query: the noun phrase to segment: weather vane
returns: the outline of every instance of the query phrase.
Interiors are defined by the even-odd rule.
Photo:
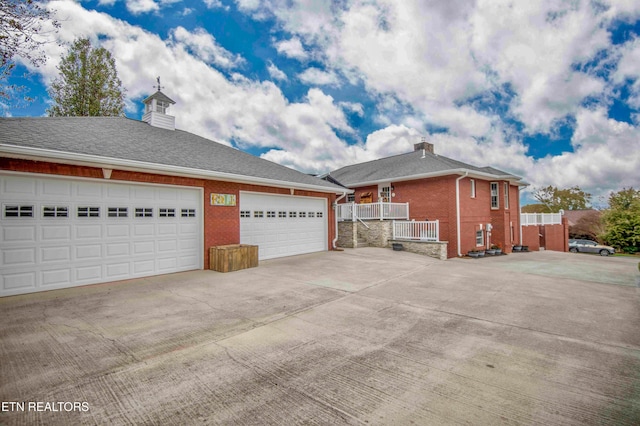
[[[159,91],[164,88],[166,87],[162,86],[161,87],[160,76],[158,76],[156,80],[157,80],[157,86],[153,86],[155,89],[156,87],[158,91]]]

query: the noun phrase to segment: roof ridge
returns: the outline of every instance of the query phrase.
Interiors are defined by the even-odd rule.
[[[357,166],[359,166],[384,160],[402,156],[414,154],[414,153],[418,151],[410,151],[412,152],[408,152],[399,154],[395,154],[390,156],[377,158],[377,159],[366,161],[359,163],[350,164],[337,169],[333,170],[333,172]],[[430,153],[430,154],[435,155],[437,154],[434,154]]]

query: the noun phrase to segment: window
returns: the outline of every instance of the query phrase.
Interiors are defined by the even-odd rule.
[[[286,218],[287,216],[287,215],[286,211],[279,211],[278,213],[278,217],[281,218]]]
[[[264,212],[262,211],[254,211],[254,218],[263,218],[264,216]]]
[[[68,217],[68,207],[64,206],[44,206],[43,209],[43,217]]]
[[[509,183],[504,183],[504,203],[505,209],[508,209],[509,207]]]
[[[181,217],[196,217],[196,210],[194,209],[181,209]]]
[[[389,186],[385,186],[380,188],[380,201],[385,202],[390,202],[391,200],[391,187]]]
[[[289,213],[289,217],[292,218],[296,218],[297,216],[297,212],[293,211],[290,211]]]
[[[475,179],[470,179],[470,194],[471,198],[476,198],[476,184]]]
[[[153,217],[153,209],[151,208],[135,208],[135,217]]]
[[[315,212],[308,212],[308,217],[311,218],[315,218]]]
[[[163,217],[176,217],[176,209],[170,208],[161,208],[159,213],[158,216]]]
[[[484,233],[482,229],[480,229],[476,231],[476,246],[484,246]]]
[[[346,200],[348,203],[352,203],[355,202],[355,194],[348,194]]]
[[[498,209],[499,207],[499,200],[498,183],[496,182],[491,182],[490,184],[491,200],[491,209]]]
[[[99,217],[100,215],[100,207],[78,207],[77,210],[77,217]]]
[[[128,208],[126,207],[109,207],[108,210],[108,217],[128,217]]]
[[[276,212],[274,211],[267,211],[267,218],[275,218],[276,216]]]
[[[20,206],[14,205],[5,206],[4,212],[4,216],[8,218],[9,217],[33,217],[33,206],[29,205],[24,205]]]
[[[323,212],[317,212],[316,215],[316,217],[321,218],[323,217]]]
[[[240,217],[243,218],[250,218],[251,216],[251,212],[249,211],[240,211]]]
[[[160,113],[165,114],[170,105],[170,103],[164,101],[158,100],[156,100],[156,111]]]
[[[300,213],[299,211],[299,217],[301,218],[305,218],[306,216],[306,212],[301,211]]]

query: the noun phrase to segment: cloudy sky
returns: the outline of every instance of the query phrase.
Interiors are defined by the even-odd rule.
[[[56,37],[64,44],[83,36],[112,51],[127,97],[127,117],[141,119],[141,100],[154,91],[155,78],[160,75],[164,93],[178,102],[172,109],[177,127],[306,172],[325,172],[349,164],[406,152],[423,137],[435,144],[437,153],[479,166],[492,166],[524,177],[534,188],[549,185],[565,188],[577,185],[594,195],[594,204],[600,204],[610,191],[630,187],[640,188],[640,2],[636,0],[532,0],[512,1],[490,0],[91,0],[49,2],[62,26]],[[0,112],[7,116],[44,115],[49,101],[45,88],[59,74],[56,68],[67,47],[47,44],[48,63],[24,78],[24,66],[16,71],[11,82],[26,85],[35,101],[27,107],[0,106]]]

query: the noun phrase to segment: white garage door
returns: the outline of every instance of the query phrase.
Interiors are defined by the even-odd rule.
[[[0,296],[20,294],[202,268],[202,194],[200,189],[110,182],[104,181],[18,175],[0,175],[0,195],[2,214],[0,221],[0,261],[1,277]]]
[[[272,195],[240,192],[240,242],[244,244],[259,245],[259,259],[267,259],[321,251],[327,250],[328,239],[327,228],[327,200],[319,198]]]

